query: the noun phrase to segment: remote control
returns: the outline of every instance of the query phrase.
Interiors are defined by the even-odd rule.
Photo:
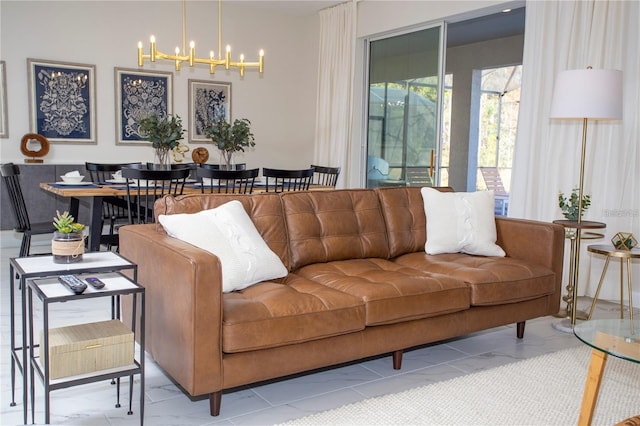
[[[83,293],[88,286],[74,275],[64,275],[58,277],[59,282],[60,282],[77,295]]]
[[[95,277],[88,277],[84,279],[86,280],[85,281],[90,284],[93,288],[98,290],[103,288],[104,286],[105,288],[105,283],[103,282],[99,279]]]

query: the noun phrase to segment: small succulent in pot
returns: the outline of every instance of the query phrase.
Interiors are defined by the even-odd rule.
[[[82,232],[86,226],[75,222],[75,218],[67,211],[63,212],[62,214],[58,211],[56,211],[56,217],[53,218],[53,225],[59,233],[63,234],[78,233]]]
[[[83,233],[85,225],[75,222],[75,218],[67,211],[61,213],[56,210],[56,215],[53,219],[53,225],[56,230],[53,237],[52,246],[53,262],[67,264],[81,261],[84,253],[84,237]]]

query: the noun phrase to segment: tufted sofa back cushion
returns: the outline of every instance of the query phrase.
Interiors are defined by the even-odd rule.
[[[300,192],[281,193],[281,196],[289,239],[290,249],[291,271],[309,264],[348,259],[379,258],[388,258],[389,254],[385,224],[376,191],[356,189],[350,190]]]
[[[390,259],[404,254],[422,251],[424,252],[426,240],[426,218],[423,199],[419,187],[390,187],[386,188],[376,188],[388,232]],[[439,187],[435,189],[445,192],[453,192],[451,187]]]
[[[289,269],[290,262],[289,255],[289,249],[281,202],[279,195],[274,193],[243,195],[223,194],[199,194],[176,196],[178,197],[168,196],[158,200],[154,205],[154,213],[156,217],[156,223],[158,223],[158,215],[166,215],[184,213],[195,213],[203,210],[212,209],[232,200],[237,200],[241,202],[245,210],[252,220],[258,231],[267,244]]]

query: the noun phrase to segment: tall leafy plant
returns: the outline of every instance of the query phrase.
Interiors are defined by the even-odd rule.
[[[233,125],[226,120],[223,107],[217,106],[214,110],[214,115],[213,119],[205,128],[205,134],[217,147],[221,152],[227,168],[230,168],[234,152],[243,151],[247,148],[255,146],[255,139],[251,129],[251,124],[249,120],[245,118],[234,120]]]
[[[180,141],[184,138],[184,130],[181,119],[178,115],[173,116],[169,114],[163,116],[156,114],[151,114],[139,120],[139,131],[142,136],[147,138],[151,143],[156,152],[156,156],[161,164],[167,164],[168,160],[168,153],[179,145]]]

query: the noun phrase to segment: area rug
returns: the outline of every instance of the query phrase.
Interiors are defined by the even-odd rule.
[[[471,374],[450,380],[402,392],[365,400],[291,421],[286,425],[575,425],[578,419],[591,351],[585,345]],[[592,425],[612,425],[631,416],[640,414],[640,365],[610,356],[607,362]]]

